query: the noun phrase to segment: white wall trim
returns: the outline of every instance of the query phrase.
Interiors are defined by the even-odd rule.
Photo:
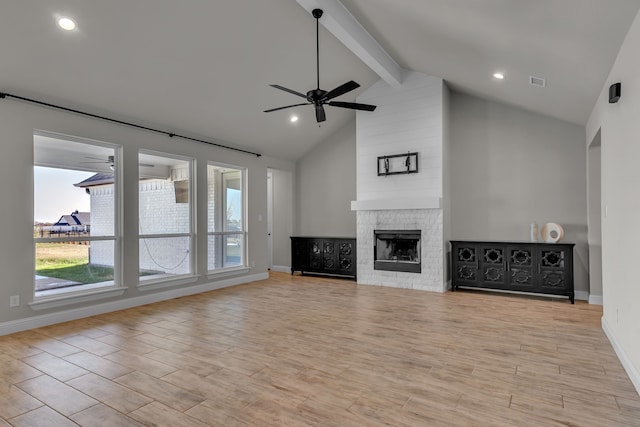
[[[575,299],[580,300],[588,301],[589,299],[589,292],[587,291],[574,291],[575,297]]]
[[[613,332],[610,328],[604,316],[603,315],[601,322],[603,331],[604,331],[621,363],[639,395],[640,395],[640,374],[633,364],[631,360],[617,340]]]
[[[179,288],[151,294],[73,309],[1,323],[0,324],[0,336],[44,326],[78,319],[96,315],[130,308],[152,303],[224,288],[251,282],[268,279],[268,272],[228,279],[185,288]]]
[[[271,271],[287,273],[290,273],[291,271],[291,267],[289,266],[274,265],[270,267],[270,269]]]
[[[91,301],[123,295],[128,288],[126,287],[111,287],[107,289],[99,289],[91,291],[85,291],[81,293],[75,293],[59,294],[55,296],[39,298],[28,304],[33,310],[40,310],[61,307],[67,305],[83,303]]]
[[[603,296],[601,295],[589,295],[589,299],[588,300],[589,304],[598,305],[603,305]]]

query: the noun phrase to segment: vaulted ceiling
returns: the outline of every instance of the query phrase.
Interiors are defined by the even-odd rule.
[[[0,6],[0,90],[197,137],[202,137],[277,157],[295,160],[355,117],[353,111],[327,107],[327,121],[318,126],[311,106],[263,114],[264,109],[300,102],[300,98],[267,86],[276,83],[303,93],[316,87],[315,40],[315,20],[296,0],[170,1],[146,0],[87,1],[83,0],[4,0]],[[513,105],[575,123],[584,125],[627,31],[640,6],[640,0],[342,0],[347,9],[401,67],[444,78],[453,89]],[[363,86],[337,99],[350,102],[380,77],[326,29],[320,28],[320,86],[327,91],[351,79]],[[56,16],[69,15],[78,22],[78,30],[63,33],[56,25]],[[527,84],[530,74],[547,79],[546,89]],[[498,82],[490,76],[496,71],[504,71],[506,78]],[[294,111],[300,118],[295,124],[288,121]]]

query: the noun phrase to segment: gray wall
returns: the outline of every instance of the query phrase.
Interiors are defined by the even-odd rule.
[[[585,147],[592,142],[597,134],[601,131],[601,155],[602,245],[603,327],[622,363],[638,391],[640,391],[640,282],[638,274],[638,243],[640,239],[640,227],[638,219],[640,208],[640,200],[638,186],[640,182],[640,169],[637,164],[640,156],[640,70],[640,12],[636,17],[621,47],[616,60],[602,88],[586,127]],[[622,82],[621,100],[615,104],[608,104],[608,89],[610,84]]]
[[[197,143],[173,139],[146,132],[6,99],[0,102],[0,166],[4,179],[0,180],[0,196],[4,202],[0,206],[0,213],[5,218],[12,218],[11,226],[4,229],[0,247],[0,269],[3,275],[0,291],[0,333],[32,327],[50,322],[57,322],[153,301],[155,297],[162,299],[267,277],[267,255],[266,196],[267,166],[291,170],[295,167],[291,162],[265,157],[258,157]],[[75,305],[34,310],[28,305],[34,295],[33,192],[34,129],[120,144],[123,150],[123,219],[122,238],[123,259],[122,274],[123,295],[89,302],[76,301]],[[196,241],[196,272],[188,283],[168,283],[166,288],[142,291],[138,286],[138,153],[140,149],[179,154],[197,159],[197,166],[205,165],[208,160],[244,167],[248,169],[247,196],[248,262],[250,268],[231,277],[207,276],[207,237],[205,233],[198,234]],[[196,207],[197,230],[207,230],[207,167],[197,167]],[[9,296],[20,295],[21,307],[8,308]]]
[[[316,146],[297,162],[295,184],[296,204],[295,214],[296,220],[295,235],[350,237],[356,237],[356,214],[350,209],[350,202],[356,199],[356,147],[355,120],[349,123],[326,140]]]
[[[585,132],[583,127],[532,113],[513,107],[457,93],[452,93],[450,124],[451,162],[451,198],[452,238],[457,239],[480,239],[529,240],[530,223],[535,220],[540,226],[547,222],[558,222],[566,230],[563,241],[576,243],[574,257],[575,287],[579,297],[586,298],[589,289],[588,274],[586,179],[586,151],[584,143]]]

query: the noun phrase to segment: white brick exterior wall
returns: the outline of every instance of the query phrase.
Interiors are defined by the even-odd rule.
[[[91,236],[112,236],[114,233],[114,196],[113,185],[104,185],[90,188]],[[89,264],[100,266],[108,266],[112,267],[114,262],[114,243],[111,241],[93,241],[90,245],[89,255],[90,257]]]
[[[174,186],[174,182],[169,180],[152,180],[139,183],[139,226],[141,235],[177,233],[186,233],[190,232],[189,203],[176,203]],[[140,242],[139,263],[141,270],[157,271],[174,274],[185,274],[190,272],[189,239],[185,238],[157,239],[147,239]]]
[[[153,180],[140,182],[139,189],[140,234],[150,234],[189,233],[189,203],[176,203],[174,185],[173,181],[167,180]],[[142,270],[157,271],[174,274],[187,274],[190,270],[189,239],[185,237],[168,239],[148,239],[140,242],[139,265]],[[114,229],[114,197],[112,185],[91,188],[91,236],[113,235]],[[94,265],[113,266],[114,260],[114,244],[110,241],[93,241],[90,247],[90,263]]]

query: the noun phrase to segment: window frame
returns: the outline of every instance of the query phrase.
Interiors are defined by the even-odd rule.
[[[239,172],[240,177],[241,205],[241,210],[240,219],[241,223],[240,230],[225,231],[225,226],[227,222],[226,214],[227,202],[226,180],[224,176],[224,172],[217,171],[221,179],[215,181],[215,191],[216,199],[214,203],[214,212],[212,213],[209,208],[210,204],[209,198],[211,194],[207,190],[207,225],[213,214],[215,225],[215,229],[221,231],[210,231],[208,225],[207,228],[207,275],[214,275],[237,271],[244,271],[248,269],[248,259],[247,202],[247,168],[239,166],[213,161],[207,161],[207,185],[209,185],[209,166],[216,168],[231,169],[235,172]],[[236,265],[225,267],[224,262],[227,248],[224,242],[225,237],[241,235],[242,239],[241,261],[240,265]],[[210,269],[209,264],[209,260],[212,255],[209,246],[209,239],[212,237],[220,237],[223,243],[220,246],[222,253],[220,257],[220,265]]]
[[[33,216],[35,217],[36,190],[35,185],[35,167],[42,167],[73,171],[80,171],[84,169],[71,169],[54,162],[49,163],[37,161],[35,138],[39,137],[50,138],[68,142],[104,148],[113,150],[113,168],[111,172],[113,176],[113,228],[112,235],[64,237],[33,237],[34,271],[33,294],[33,300],[29,305],[35,310],[45,309],[96,299],[110,297],[123,294],[127,288],[123,286],[122,229],[122,179],[121,162],[123,149],[121,145],[97,140],[36,129],[33,133],[34,139],[34,157],[33,161],[34,171],[32,175],[34,179],[32,190],[34,205]],[[36,248],[38,243],[53,243],[92,242],[95,241],[113,241],[113,280],[88,284],[83,284],[72,287],[42,291],[36,291]],[[47,292],[43,295],[38,295],[38,292]]]
[[[189,240],[188,247],[189,272],[180,274],[165,274],[159,277],[145,279],[141,274],[140,259],[138,259],[138,282],[137,287],[142,290],[151,289],[155,289],[182,283],[191,283],[197,276],[197,261],[196,250],[197,246],[196,223],[196,159],[192,157],[177,154],[145,149],[138,149],[138,188],[137,192],[138,210],[138,254],[139,254],[143,239],[154,239],[188,237]],[[187,163],[188,179],[189,184],[187,189],[189,210],[188,216],[189,222],[188,231],[179,233],[140,233],[140,185],[142,181],[140,174],[141,165],[139,160],[141,154],[150,156],[161,157],[178,161],[183,161]]]

